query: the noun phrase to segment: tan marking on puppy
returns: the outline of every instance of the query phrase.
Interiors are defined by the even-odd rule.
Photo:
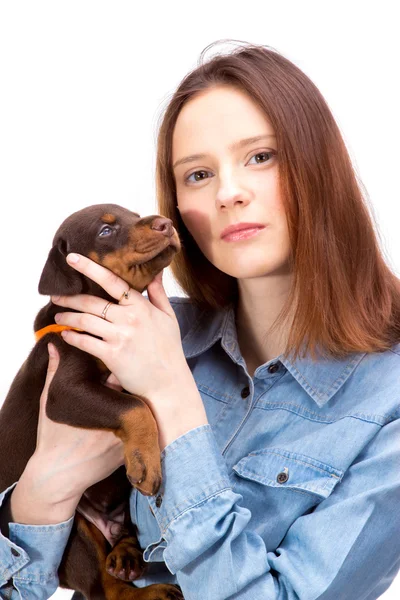
[[[110,252],[103,257],[102,261],[102,265],[108,269],[112,271],[117,275],[124,279],[129,276],[129,272],[132,264],[133,266],[139,259],[140,255],[136,252],[129,250],[126,246],[117,250]]]
[[[169,265],[173,255],[176,251],[170,244],[170,240],[156,234],[147,228],[140,228],[132,227],[130,230],[128,243],[124,246],[106,254],[99,262],[106,268],[110,270],[129,284],[132,288],[141,293],[154,278],[159,271]],[[170,246],[171,250],[169,255],[162,254],[160,253]],[[179,243],[179,239],[175,231],[175,238]],[[142,262],[147,256],[149,261]],[[159,259],[153,254],[158,254]]]
[[[143,404],[130,409],[121,416],[121,429],[114,432],[124,443],[125,463],[128,478],[133,486],[146,495],[154,495],[158,490],[161,484],[161,465],[160,452],[157,423],[150,409],[144,400]],[[141,397],[135,396],[138,401]]]
[[[90,259],[98,263],[100,263],[100,259],[98,253],[94,251],[91,251],[88,256]]]
[[[148,273],[139,268],[132,267],[136,262],[142,258],[140,254],[124,247],[108,254],[103,257],[101,264],[105,267],[113,272],[124,280],[135,290],[142,292],[144,288],[151,280],[154,275],[149,277]]]
[[[116,216],[110,213],[105,213],[101,218],[101,219],[104,223],[111,224],[112,224],[116,222]]]

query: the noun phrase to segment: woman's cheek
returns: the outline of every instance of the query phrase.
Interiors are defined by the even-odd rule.
[[[192,208],[182,209],[180,206],[180,211],[181,217],[186,227],[203,253],[207,253],[207,249],[211,248],[212,234],[211,222],[208,214],[198,209]]]

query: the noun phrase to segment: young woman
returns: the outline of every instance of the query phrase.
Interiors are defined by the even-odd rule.
[[[374,600],[388,588],[400,567],[400,283],[383,259],[363,194],[341,134],[322,95],[304,73],[273,49],[248,44],[202,63],[184,78],[167,106],[159,132],[157,163],[158,212],[172,219],[184,246],[170,268],[188,298],[167,298],[158,276],[148,287],[149,300],[136,292],[120,305],[116,304],[127,284],[84,256],[73,266],[103,286],[116,300],[102,320],[103,299],[73,295],[53,301],[84,313],[63,313],[60,323],[77,326],[104,339],[68,332],[65,341],[102,359],[114,375],[109,383],[146,397],[158,422],[164,483],[157,497],[146,497],[132,489],[131,512],[150,571],[134,583],[139,587],[163,581],[178,583],[187,599],[319,599]],[[44,411],[48,387],[59,359],[50,355],[48,377],[42,396],[37,449],[19,482],[1,494],[3,520],[10,528],[1,539],[2,597],[21,598],[28,588],[38,598],[48,597],[57,587],[57,571],[72,525],[74,512],[84,490],[123,464],[122,443],[109,433],[77,430],[47,420]],[[244,231],[229,234],[239,224]]]

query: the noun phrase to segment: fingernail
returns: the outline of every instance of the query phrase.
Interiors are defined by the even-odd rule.
[[[47,344],[49,356],[54,358],[55,356],[56,358],[56,353],[54,345],[51,343],[49,343]]]
[[[80,257],[76,254],[75,253],[71,253],[67,255],[67,262],[70,263],[74,264],[78,262]]]

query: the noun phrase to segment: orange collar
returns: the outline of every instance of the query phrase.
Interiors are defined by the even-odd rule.
[[[51,324],[35,332],[35,335],[36,341],[40,340],[42,337],[48,333],[59,333],[64,330],[70,330],[83,331],[80,329],[65,325]]]

